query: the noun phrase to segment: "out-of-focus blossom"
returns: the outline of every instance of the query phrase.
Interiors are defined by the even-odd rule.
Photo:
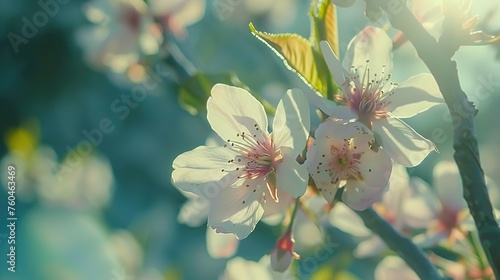
[[[224,273],[220,276],[219,280],[252,280],[256,279],[263,280],[282,280],[295,279],[295,278],[291,271],[287,270],[283,273],[272,270],[269,256],[266,255],[257,262],[246,260],[240,257],[233,258],[228,262]]]
[[[321,42],[321,48],[323,55],[336,83],[340,88],[342,93],[336,96],[339,102],[351,110],[338,106],[332,101],[322,98],[318,95],[310,94],[310,101],[329,116],[340,119],[356,119],[364,124],[374,132],[377,142],[390,156],[395,162],[409,167],[418,165],[432,151],[437,149],[433,143],[419,134],[399,118],[409,118],[443,102],[438,86],[431,74],[420,74],[412,77],[400,85],[390,82],[392,66],[391,52],[392,44],[390,39],[383,30],[369,25],[359,33],[350,43],[342,65],[327,42]]]
[[[481,247],[479,240],[472,236],[468,236],[473,238],[462,239],[458,239],[451,248],[460,255],[459,259],[456,262],[431,253],[429,257],[432,262],[443,271],[443,274],[455,280],[478,279],[492,279],[493,275],[493,270],[488,264],[485,254]],[[476,234],[471,232],[470,232],[467,234]]]
[[[210,208],[210,203],[207,199],[192,193],[182,192],[188,199],[182,207],[179,213],[178,218],[179,223],[185,224],[192,227],[196,227],[206,225],[206,221],[208,217],[208,213]],[[239,244],[238,238],[231,234],[217,233],[210,227],[207,228],[206,237],[207,251],[212,258],[227,258],[231,257],[235,254]]]
[[[245,89],[219,84],[213,87],[212,94],[207,103],[207,117],[212,128],[221,138],[227,140],[225,147],[213,147],[201,146],[191,151],[182,154],[174,160],[172,177],[173,183],[179,189],[197,194],[211,200],[208,216],[208,224],[221,233],[234,233],[239,240],[248,236],[265,213],[266,200],[273,200],[279,203],[278,190],[281,189],[296,198],[305,192],[308,175],[306,167],[295,160],[304,148],[309,132],[309,110],[307,101],[300,91],[289,90],[278,105],[273,124],[274,131],[271,135],[267,132],[268,122],[263,106]]]
[[[163,22],[164,26],[178,37],[184,37],[186,34],[185,28],[196,23],[201,20],[205,12],[205,0],[149,0],[148,2],[151,11],[154,16]]]
[[[479,16],[469,16],[474,7],[473,0],[449,1],[419,0],[413,0],[411,5],[413,14],[426,30],[437,40],[441,40],[440,38],[443,33],[443,25],[445,22],[445,17],[449,14],[453,17],[459,19],[459,26],[453,26],[454,39],[456,44],[461,45],[473,45],[498,44],[500,37],[487,35],[481,30],[478,24],[480,20]],[[408,41],[402,32],[398,32],[393,39],[395,49]]]
[[[409,229],[408,218],[403,210],[405,204],[412,195],[412,190],[410,186],[414,181],[419,179],[414,178],[410,179],[406,170],[402,165],[394,165],[390,179],[388,191],[384,193],[381,201],[374,204],[373,207],[378,213],[382,217],[388,222],[397,230],[403,234],[407,234]],[[358,258],[363,258],[377,255],[387,247],[379,236],[372,233],[369,229],[365,227],[361,219],[351,210],[341,204],[337,204],[331,211],[329,216],[331,224],[345,232],[357,237],[365,239],[360,242],[354,251],[354,256]],[[424,226],[419,228],[426,228]]]
[[[376,152],[369,148],[374,139],[371,131],[359,122],[343,123],[330,118],[321,124],[315,132],[316,139],[307,152],[307,167],[318,189],[328,202],[332,202],[338,189],[344,187],[342,199],[349,207],[359,211],[364,210],[380,199],[381,195],[387,187],[392,167],[392,161],[383,148]]]
[[[400,258],[396,256],[387,256],[378,264],[375,270],[375,280],[387,280],[391,279],[408,280],[416,280],[420,279],[411,268],[409,268],[405,262]]]
[[[77,40],[83,49],[87,60],[93,67],[108,69],[117,73],[123,73],[129,70],[133,65],[140,65],[143,59],[148,56],[157,54],[163,41],[163,37],[161,27],[154,22],[154,18],[150,15],[148,8],[144,1],[140,0],[93,0],[83,6],[83,10],[86,17],[94,26],[86,27],[82,28],[77,34]]]
[[[16,169],[16,195],[21,199],[27,201],[37,200],[43,204],[91,210],[100,208],[106,205],[110,200],[114,184],[113,172],[109,161],[103,157],[91,154],[83,156],[76,151],[69,152],[61,162],[52,148],[45,146],[37,146],[36,137],[25,128],[20,128],[10,132],[7,140],[10,151],[2,160],[2,166],[13,165]]]
[[[466,202],[463,197],[463,188],[456,164],[450,161],[442,161],[435,166],[434,171],[434,192],[423,182],[414,186],[414,190],[418,195],[407,201],[404,206],[405,215],[409,217],[408,221],[411,226],[420,227],[425,226],[428,228],[427,232],[416,237],[415,241],[422,246],[431,246],[445,239],[452,241],[463,238],[467,231],[475,230],[472,218],[468,210]],[[494,196],[495,192],[489,192],[490,196]]]

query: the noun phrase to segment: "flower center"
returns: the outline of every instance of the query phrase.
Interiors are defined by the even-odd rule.
[[[349,107],[357,113],[361,122],[370,127],[372,122],[377,119],[386,118],[389,116],[386,108],[388,104],[388,102],[384,100],[387,95],[392,94],[396,84],[390,82],[390,74],[385,77],[384,69],[380,75],[375,74],[371,78],[367,60],[367,65],[361,78],[358,73],[358,69],[351,70],[351,75],[346,77],[347,92],[343,92],[343,96],[338,95],[337,98],[343,105]]]
[[[357,180],[362,179],[359,167],[361,155],[360,153],[355,152],[356,146],[353,146],[352,141],[345,138],[341,147],[336,146],[332,145],[330,149],[331,151],[332,157],[329,163],[329,170],[332,177],[332,183],[337,183],[340,181],[345,181],[349,179]]]
[[[236,140],[227,139],[227,144],[223,145],[237,153],[236,158],[228,160],[228,163],[234,163],[237,167],[233,170],[241,172],[237,178],[248,179],[264,178],[265,177],[274,170],[274,165],[281,162],[283,158],[279,149],[276,149],[271,135],[269,135],[258,126],[258,124],[254,124],[254,134],[251,135],[244,132],[238,133],[236,135]],[[223,172],[232,170],[223,170]]]

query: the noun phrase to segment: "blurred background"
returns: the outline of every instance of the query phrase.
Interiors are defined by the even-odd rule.
[[[170,184],[171,162],[177,155],[205,143],[212,132],[203,113],[179,104],[179,82],[198,71],[212,75],[234,72],[243,83],[275,105],[289,87],[307,90],[307,86],[264,45],[251,34],[247,24],[252,21],[257,29],[274,33],[295,32],[307,37],[309,33],[309,0],[164,0],[150,1],[149,13],[141,1],[20,0],[0,2],[0,148],[2,183],[5,187],[0,193],[0,220],[7,224],[7,165],[16,166],[16,273],[7,272],[8,232],[5,226],[0,226],[0,279],[61,280],[217,279],[224,269],[227,260],[210,258],[206,248],[206,227],[189,227],[177,222],[177,215],[186,198]],[[483,170],[493,181],[500,182],[498,165],[500,136],[500,50],[498,46],[464,47],[455,55],[463,88],[480,110],[476,118]],[[407,171],[432,184],[432,169],[439,161],[452,159],[451,121],[443,104],[407,121],[419,132],[436,143],[441,153],[432,153],[420,166]],[[278,234],[272,227],[259,223],[255,232],[240,243],[237,255],[255,261],[272,250]],[[359,1],[350,9],[337,9],[341,57],[352,37],[370,22],[363,16],[364,2]],[[408,43],[394,51],[393,81],[401,82],[411,76],[427,70]],[[497,0],[484,0],[471,6],[471,13],[484,19],[482,29],[493,34],[500,34],[500,14]],[[372,279],[376,258],[357,263],[350,270],[361,279]],[[338,241],[339,252],[352,245]],[[375,26],[382,27],[388,22],[382,18]],[[394,36],[397,32],[389,30],[389,35]]]

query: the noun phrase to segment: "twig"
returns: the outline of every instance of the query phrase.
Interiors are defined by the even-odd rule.
[[[367,228],[368,228],[380,237],[386,244],[389,248],[395,252],[407,263],[409,267],[413,269],[420,278],[425,280],[442,279],[435,267],[430,261],[422,249],[416,245],[408,238],[397,232],[387,221],[382,218],[371,208],[363,211],[355,211],[363,221]]]
[[[478,230],[482,245],[497,279],[500,279],[500,230],[497,225],[486,187],[480,162],[474,117],[477,112],[474,106],[468,99],[460,85],[456,64],[451,58],[452,53],[436,41],[422,26],[401,0],[382,0],[381,5],[388,14],[393,27],[401,30],[414,46],[421,58],[435,78],[453,119],[461,120],[459,125],[454,126],[454,146],[455,152],[454,157],[459,169],[463,184],[463,195],[468,205]]]

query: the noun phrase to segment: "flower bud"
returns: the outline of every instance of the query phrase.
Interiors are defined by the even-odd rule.
[[[291,235],[291,231],[289,229],[284,235],[277,240],[276,245],[270,255],[271,266],[274,271],[282,272],[286,271],[289,267],[292,261],[292,257],[298,259],[299,255],[293,251],[293,249],[295,242]]]

